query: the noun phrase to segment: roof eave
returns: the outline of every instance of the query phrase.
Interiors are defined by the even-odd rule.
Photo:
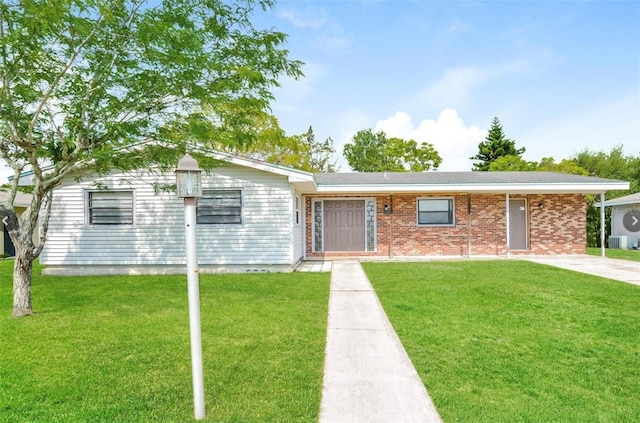
[[[596,194],[606,191],[629,189],[629,182],[607,182],[605,183],[538,183],[516,184],[347,184],[323,184],[318,186],[317,192],[329,194],[364,193],[423,193],[427,192],[442,193],[446,192],[483,193],[499,193],[503,194],[510,193],[530,194],[543,193],[567,194],[569,193]]]

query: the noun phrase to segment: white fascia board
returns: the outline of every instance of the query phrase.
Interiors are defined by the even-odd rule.
[[[446,192],[483,193],[528,193],[532,194],[555,193],[559,194],[568,193],[596,194],[605,191],[629,189],[629,182],[609,182],[607,183],[595,183],[559,184],[555,183],[527,184],[429,184],[421,185],[399,184],[345,185],[320,185],[317,189],[317,193],[334,193],[338,194],[355,193],[422,193],[429,192],[442,193]]]

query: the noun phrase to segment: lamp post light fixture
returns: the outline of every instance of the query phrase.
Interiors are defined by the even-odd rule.
[[[202,197],[201,175],[202,169],[198,168],[197,161],[187,153],[178,163],[176,171],[177,197],[184,199],[185,213],[186,262],[189,311],[191,351],[195,419],[200,420],[205,418],[204,388],[202,356],[201,328],[198,267],[196,233],[196,212],[197,198]]]

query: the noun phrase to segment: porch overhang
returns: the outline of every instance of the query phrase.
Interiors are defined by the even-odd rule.
[[[604,191],[629,189],[629,183],[622,181],[603,183],[538,183],[462,184],[324,184],[318,185],[316,192],[324,194],[343,194],[364,193],[368,194],[431,193],[445,193],[512,194],[518,193],[523,194],[598,194]]]

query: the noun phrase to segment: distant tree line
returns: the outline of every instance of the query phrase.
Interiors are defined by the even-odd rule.
[[[636,156],[624,153],[623,145],[617,145],[608,152],[602,151],[593,151],[586,149],[569,158],[564,158],[557,163],[553,157],[544,157],[538,162],[526,160],[522,158],[525,148],[517,148],[514,141],[505,137],[499,118],[495,117],[486,138],[478,146],[478,154],[470,158],[477,161],[472,170],[489,171],[546,171],[582,175],[588,175],[604,178],[630,181],[630,187],[629,191],[610,191],[605,194],[606,199],[611,199],[640,191],[640,154]],[[598,196],[587,195],[587,244],[592,247],[600,246],[600,211],[595,205],[599,200]],[[610,234],[610,210],[605,211],[606,229],[605,240]]]

